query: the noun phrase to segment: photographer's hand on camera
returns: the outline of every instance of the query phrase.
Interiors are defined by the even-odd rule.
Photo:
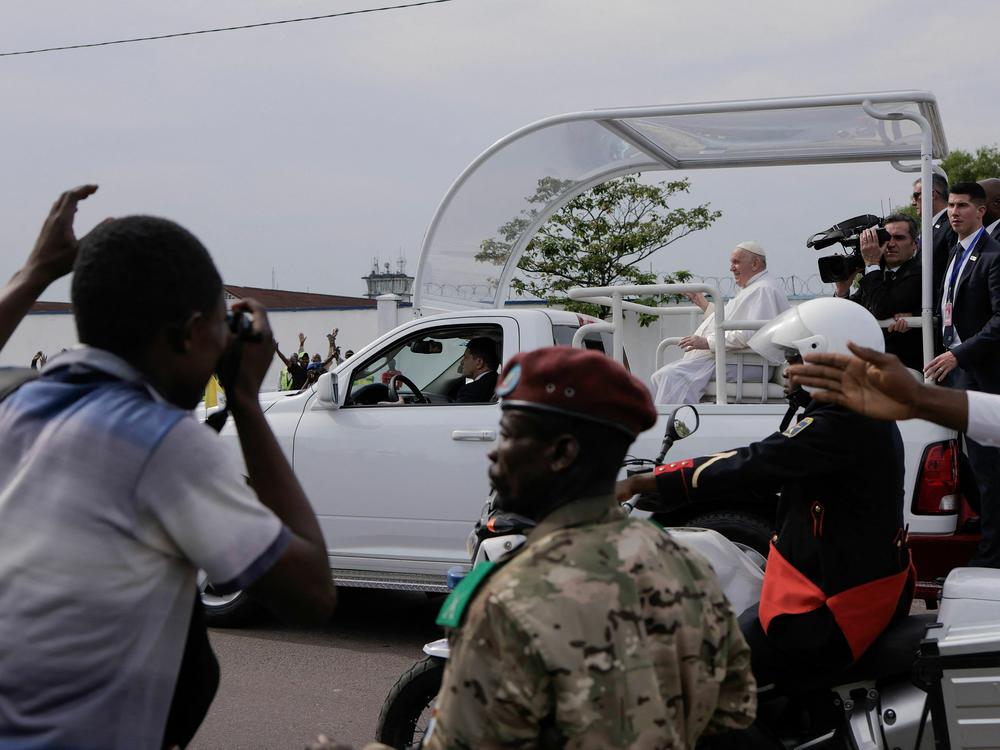
[[[259,407],[258,395],[265,376],[271,364],[275,348],[275,344],[265,308],[254,299],[246,298],[234,304],[231,311],[235,314],[249,313],[251,317],[251,332],[249,336],[243,336],[237,348],[235,335],[231,335],[229,347],[223,357],[223,361],[238,353],[239,359],[235,364],[235,371],[223,378],[220,365],[220,379],[227,394],[227,402],[235,415],[237,409],[245,407]]]
[[[237,365],[228,383],[224,381],[228,406],[234,418],[251,485],[260,501],[274,512],[292,532],[292,539],[286,551],[276,564],[252,585],[250,590],[293,621],[323,622],[332,612],[336,598],[327,562],[325,541],[303,490],[267,422],[259,403],[259,390],[273,358],[275,343],[264,306],[252,299],[243,299],[232,306],[233,313],[251,313],[251,329],[238,346],[234,335],[223,360],[238,353]],[[290,579],[296,582],[294,587],[287,586]]]
[[[877,227],[872,227],[863,231],[860,236],[860,251],[866,266],[878,266],[885,251],[886,244],[879,244],[877,236]]]

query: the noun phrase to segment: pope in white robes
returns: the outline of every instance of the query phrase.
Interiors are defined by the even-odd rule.
[[[652,374],[652,382],[657,403],[678,404],[699,402],[715,370],[715,323],[714,306],[700,294],[693,294],[688,297],[704,311],[703,321],[692,335],[681,339],[680,346],[686,352],[681,359],[666,365]],[[765,251],[757,242],[747,241],[736,246],[730,257],[730,270],[740,291],[725,304],[725,320],[769,320],[790,307],[787,297],[780,285],[768,276]],[[755,330],[732,330],[724,332],[726,350],[744,349]],[[743,382],[760,382],[763,368],[759,366],[743,366]],[[736,365],[727,367],[727,380],[736,381]]]

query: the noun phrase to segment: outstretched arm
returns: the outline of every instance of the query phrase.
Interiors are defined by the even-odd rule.
[[[336,343],[336,336],[338,332],[338,328],[334,328],[331,333],[327,335],[329,343],[328,352],[328,357],[323,361],[322,365],[324,369],[328,368],[331,363],[336,359],[339,365],[341,361],[339,354],[339,348]]]
[[[325,541],[316,518],[301,486],[279,445],[260,407],[259,389],[271,362],[269,346],[272,336],[265,309],[253,299],[244,299],[233,306],[233,310],[249,312],[253,317],[253,329],[262,339],[261,343],[247,343],[243,346],[241,362],[235,383],[227,383],[228,402],[232,411],[251,484],[260,501],[274,512],[292,532],[292,540],[278,562],[250,587],[252,591],[291,619],[306,622],[322,622],[330,616],[337,598],[330,574]]]
[[[920,384],[894,355],[882,353],[850,343],[849,347],[856,357],[840,354],[806,354],[806,364],[790,366],[789,371],[790,383],[817,389],[811,395],[817,400],[839,404],[867,416],[885,420],[925,419],[958,430],[966,430],[969,420],[968,397],[963,391]]]
[[[282,353],[277,342],[274,343],[275,352],[280,359],[285,365],[286,367],[290,364],[288,359]]]
[[[38,238],[24,266],[17,272],[0,292],[0,349],[4,346],[20,322],[43,291],[54,281],[71,272],[79,244],[74,234],[73,221],[78,203],[98,190],[96,185],[84,185],[65,192],[57,199],[44,223]]]

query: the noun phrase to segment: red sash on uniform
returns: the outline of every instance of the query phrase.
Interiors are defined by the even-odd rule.
[[[913,572],[912,561],[901,572],[851,588],[829,597],[817,586],[787,561],[771,543],[758,612],[762,628],[766,633],[773,618],[783,614],[803,614],[817,609],[826,604],[851,648],[853,659],[857,660],[886,628],[896,611],[903,590]]]

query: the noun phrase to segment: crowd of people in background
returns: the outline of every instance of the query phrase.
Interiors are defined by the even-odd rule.
[[[298,391],[308,385],[315,383],[319,376],[328,371],[332,363],[340,364],[355,353],[348,349],[344,355],[337,343],[338,328],[334,328],[326,336],[328,343],[327,355],[325,359],[317,352],[310,357],[305,347],[306,336],[300,332],[298,338],[299,345],[297,351],[290,357],[285,356],[281,350],[279,344],[275,341],[275,352],[285,366],[279,377],[279,391]]]

